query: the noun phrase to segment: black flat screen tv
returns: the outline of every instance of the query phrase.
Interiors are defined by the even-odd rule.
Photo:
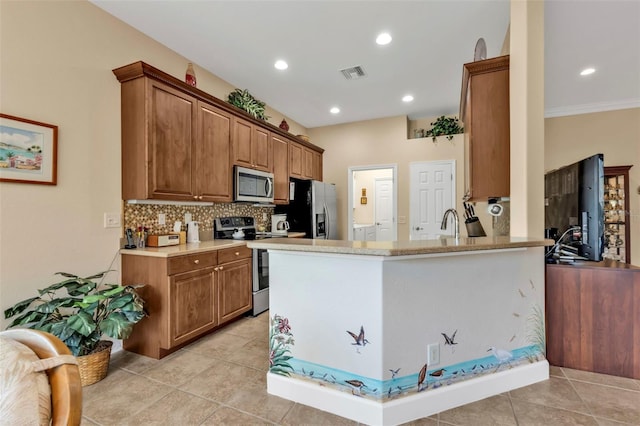
[[[545,226],[549,233],[555,233],[558,238],[566,234],[559,242],[573,248],[578,256],[594,261],[601,261],[604,244],[604,165],[603,154],[597,154],[580,161],[545,174]]]

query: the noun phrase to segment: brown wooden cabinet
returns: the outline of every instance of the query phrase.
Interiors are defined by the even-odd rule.
[[[322,180],[322,153],[319,152],[295,142],[291,141],[289,147],[289,173],[291,177],[303,179],[307,179]]]
[[[195,167],[194,176],[196,193],[199,200],[219,202],[232,201],[231,147],[230,142],[231,125],[234,118],[228,112],[202,102],[198,102],[197,139],[195,146]]]
[[[149,315],[136,325],[131,336],[123,342],[123,347],[127,350],[158,359],[165,356],[186,344],[251,310],[252,306],[252,277],[251,250],[244,245],[229,248],[179,256],[161,257],[127,254],[122,254],[122,282],[145,284],[139,291],[145,302]]]
[[[170,86],[146,77],[122,82],[122,199],[162,199],[180,201],[231,201],[231,176],[227,173],[230,166],[230,143],[231,115],[220,109],[201,101]]]
[[[276,202],[287,204],[288,200],[288,177],[322,180],[322,149],[300,139],[269,123],[253,118],[243,111],[147,64],[140,61],[113,70],[121,85],[122,163],[122,196],[124,200],[149,199],[184,201],[232,202],[233,164],[274,173],[276,177]],[[278,145],[274,152],[274,143],[283,144],[285,140],[288,146]]]
[[[169,293],[171,297],[169,301],[170,309],[169,319],[170,329],[165,347],[170,348],[187,341],[215,327],[218,323],[218,314],[215,310],[216,284],[214,267],[210,267],[174,275],[169,278]]]
[[[271,172],[273,171],[273,152],[271,145],[270,132],[243,119],[236,118],[234,123],[233,144],[233,163],[244,167]]]
[[[463,79],[460,116],[463,120],[465,132],[465,169],[466,189],[472,200],[485,200],[490,197],[510,197],[510,139],[509,86],[509,55],[465,64],[463,68]]]
[[[612,166],[604,168],[604,174],[605,186],[604,190],[605,236],[605,246],[603,257],[627,263],[631,262],[631,231],[629,197],[629,169],[633,166]]]
[[[243,259],[231,263],[221,264],[218,268],[218,319],[220,323],[226,322],[251,309],[252,307],[252,291],[251,278],[252,268],[250,259]]]
[[[547,359],[553,365],[613,375],[640,379],[640,268],[625,264],[608,260],[603,262],[585,262],[579,265],[546,265],[546,297]]]
[[[322,181],[323,177],[323,161],[322,154],[316,151],[313,151],[313,168],[312,179],[320,181]]]
[[[273,166],[274,180],[274,204],[287,204],[289,201],[289,142],[283,138],[272,134],[271,136],[274,162]]]

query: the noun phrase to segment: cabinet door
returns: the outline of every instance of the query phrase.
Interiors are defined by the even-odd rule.
[[[220,265],[217,269],[219,291],[218,295],[219,323],[223,323],[236,317],[252,309],[251,258],[239,261]]]
[[[509,56],[484,60],[465,65],[469,70],[469,76],[468,110],[465,114],[467,120],[465,124],[469,133],[469,154],[470,192],[473,200],[485,200],[490,197],[510,197],[510,128],[509,97]]]
[[[289,172],[291,177],[303,178],[303,146],[294,142],[290,142],[289,147]]]
[[[213,266],[172,276],[169,279],[169,297],[170,311],[168,348],[175,346],[201,334],[217,325],[218,316],[215,307],[216,285]]]
[[[252,144],[252,156],[251,154],[252,162],[252,167],[255,169],[271,172],[273,171],[273,151],[270,136],[270,132],[262,128],[254,126]]]
[[[274,182],[274,204],[287,204],[289,200],[289,143],[285,140],[277,136],[272,135],[273,162]]]
[[[313,151],[313,168],[312,179],[320,181],[322,181],[323,175],[323,169],[322,156],[321,152]]]
[[[148,175],[149,198],[193,200],[193,159],[192,144],[195,134],[196,99],[156,82],[150,81],[150,105],[148,154],[149,164],[140,164],[139,167],[149,167]],[[123,169],[122,174],[126,175],[127,171]]]
[[[205,103],[199,102],[198,119],[198,137],[194,147],[195,161],[196,196],[198,200],[221,202],[232,202],[231,132],[232,117],[226,112]]]
[[[236,117],[234,121],[233,146],[233,163],[239,165],[250,168],[252,167],[252,146],[253,128],[251,123]]]
[[[314,151],[308,148],[304,147],[303,150],[303,168],[302,172],[303,178],[313,179],[314,175]]]

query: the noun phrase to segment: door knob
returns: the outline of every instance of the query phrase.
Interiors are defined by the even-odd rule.
[[[421,227],[417,226],[414,228],[416,231],[424,229]]]

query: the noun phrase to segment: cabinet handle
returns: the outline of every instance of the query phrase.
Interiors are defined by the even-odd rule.
[[[198,260],[197,258],[195,261],[194,259],[194,264],[199,264],[200,262],[199,258]]]
[[[200,200],[204,199],[203,198],[203,196],[201,195],[197,198]]]
[[[238,256],[241,254],[239,252],[235,252],[235,255]]]
[[[220,265],[219,270],[223,270],[223,266],[221,266]]]
[[[199,196],[195,195],[193,196],[194,200],[197,200],[199,198],[197,197]]]

